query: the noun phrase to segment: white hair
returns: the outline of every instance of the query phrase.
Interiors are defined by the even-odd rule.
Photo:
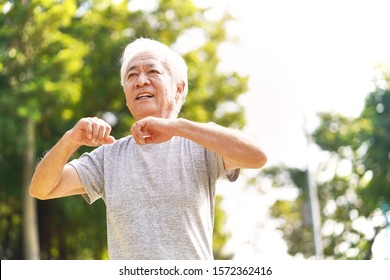
[[[184,87],[182,95],[180,100],[175,109],[176,116],[178,115],[187,95],[188,91],[188,81],[187,66],[182,56],[178,53],[172,50],[167,46],[155,40],[146,38],[139,38],[132,42],[127,45],[124,51],[122,56],[121,69],[121,84],[124,88],[125,79],[128,65],[132,58],[138,54],[146,51],[150,51],[157,54],[161,57],[161,62],[167,67],[170,72],[172,78],[176,85],[184,83]]]

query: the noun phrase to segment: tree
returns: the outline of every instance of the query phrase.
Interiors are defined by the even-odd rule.
[[[0,101],[2,105],[1,112],[2,118],[0,122],[2,133],[2,147],[6,147],[2,154],[3,165],[14,164],[11,173],[1,175],[5,177],[9,174],[14,174],[13,168],[21,165],[18,171],[22,171],[22,182],[17,182],[23,185],[21,194],[23,198],[23,241],[25,258],[32,259],[39,259],[39,248],[36,221],[35,201],[28,194],[29,184],[35,162],[36,146],[35,131],[37,124],[42,124],[45,118],[60,117],[66,107],[75,97],[72,93],[80,93],[79,86],[75,75],[81,68],[81,58],[87,50],[83,44],[61,32],[61,29],[71,23],[71,18],[76,9],[74,1],[65,1],[61,4],[50,1],[21,1],[13,4],[7,2],[2,5],[2,11],[0,35],[1,41],[1,78]],[[19,156],[19,163],[12,158],[15,154]],[[10,182],[6,182],[5,188],[10,189]],[[57,109],[52,109],[55,104]]]
[[[236,106],[238,110],[228,111],[224,106],[225,100],[237,105],[237,96],[245,92],[247,79],[235,73],[221,73],[217,72],[218,58],[218,45],[228,39],[223,27],[231,17],[227,16],[217,21],[204,20],[203,10],[196,7],[192,1],[158,1],[156,8],[150,11],[129,11],[127,2],[68,0],[64,1],[28,0],[4,3],[0,7],[3,13],[0,17],[0,106],[1,148],[0,154],[1,170],[1,215],[5,217],[0,231],[1,241],[0,254],[3,259],[18,259],[23,258],[20,242],[22,232],[21,223],[26,218],[20,214],[23,206],[20,202],[22,180],[20,175],[23,169],[29,178],[34,163],[26,161],[25,168],[22,163],[25,154],[33,155],[34,162],[48,149],[54,145],[66,130],[71,128],[80,117],[96,115],[113,121],[113,135],[118,138],[128,134],[133,120],[126,107],[119,81],[120,56],[126,44],[137,37],[150,37],[180,49],[179,41],[183,39],[189,29],[199,28],[205,38],[205,43],[183,54],[190,68],[189,76],[190,90],[187,102],[182,110],[182,115],[197,121],[214,121],[225,125],[244,126],[243,108]],[[41,246],[40,252],[43,259],[96,259],[107,258],[104,206],[102,202],[89,206],[79,197],[71,197],[58,200],[38,202],[38,215]],[[216,234],[217,244],[222,248],[227,238],[218,225]],[[31,141],[27,142],[28,137],[20,137],[26,131],[30,131]],[[82,147],[75,156],[89,150]],[[215,217],[224,216],[218,212]],[[220,252],[221,248],[216,248],[216,252]]]
[[[390,128],[389,117],[390,107],[389,72],[383,72],[382,87],[377,86],[376,90],[368,95],[366,99],[365,108],[358,118],[346,117],[336,113],[320,113],[320,124],[311,136],[316,144],[326,156],[327,160],[319,163],[316,175],[316,181],[320,201],[322,218],[322,237],[324,245],[324,254],[326,258],[343,259],[370,259],[372,255],[372,245],[378,233],[386,227],[386,220],[384,216],[389,214],[387,206],[390,202],[389,180]],[[279,187],[294,186],[298,191],[297,197],[291,201],[277,201],[272,208],[272,216],[280,220],[280,228],[289,247],[289,254],[294,255],[302,255],[309,258],[314,256],[313,237],[311,233],[310,220],[305,216],[308,201],[307,184],[303,179],[307,171],[284,167],[276,167],[266,171],[267,176],[271,176],[275,185]]]

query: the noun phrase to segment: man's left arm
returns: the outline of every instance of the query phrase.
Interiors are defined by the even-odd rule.
[[[138,121],[131,129],[135,141],[139,144],[147,144],[158,143],[169,140],[172,136],[180,136],[191,140],[214,152],[224,159],[225,170],[240,168],[260,168],[266,163],[267,159],[263,151],[248,137],[243,133],[237,130],[220,126],[213,123],[198,123],[183,118],[175,119],[162,119],[151,117]]]
[[[235,129],[223,127],[213,123],[200,123],[194,122],[184,119],[179,119],[175,131],[175,135],[187,138],[197,143],[214,152],[223,158],[225,167],[226,170],[240,168],[260,168],[266,163],[267,159],[263,151],[248,137],[243,133]]]

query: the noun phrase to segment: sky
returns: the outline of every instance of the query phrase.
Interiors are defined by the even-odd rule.
[[[365,98],[374,88],[373,79],[377,75],[376,66],[380,64],[390,64],[390,32],[389,21],[390,1],[353,1],[345,0],[341,1],[275,0],[271,1],[231,0],[195,0],[201,6],[213,6],[208,15],[211,18],[219,17],[227,8],[237,19],[226,27],[229,35],[239,38],[237,43],[224,45],[220,50],[221,63],[220,68],[224,71],[236,71],[249,77],[249,91],[239,100],[245,107],[247,123],[244,131],[253,136],[266,153],[268,157],[267,167],[282,164],[292,167],[305,168],[308,159],[312,160],[319,156],[312,149],[309,155],[304,131],[313,131],[318,123],[317,113],[322,112],[336,112],[348,116],[358,116],[364,105]],[[236,260],[260,258],[288,258],[285,245],[279,232],[275,231],[275,222],[268,218],[267,210],[276,197],[293,194],[276,192],[264,184],[262,195],[257,189],[239,188],[246,183],[242,180],[234,184],[221,183],[218,189],[224,198],[224,207],[227,212],[226,228],[233,236],[226,249],[234,251]]]
[[[224,67],[249,75],[249,91],[241,100],[245,106],[248,123],[247,130],[256,136],[265,150],[269,152],[269,164],[282,163],[295,166],[303,166],[305,162],[302,158],[302,150],[306,147],[304,135],[304,118],[308,131],[313,130],[318,122],[317,112],[332,111],[356,117],[363,107],[364,99],[373,88],[374,66],[379,63],[390,63],[390,39],[388,27],[388,12],[390,8],[390,1],[298,1],[259,1],[241,0],[239,1],[213,1],[223,6],[217,8],[220,12],[226,4],[238,20],[228,26],[228,32],[238,37],[240,42],[234,46],[222,48],[221,55]]]

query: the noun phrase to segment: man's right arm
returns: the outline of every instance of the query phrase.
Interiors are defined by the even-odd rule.
[[[91,146],[99,146],[99,145],[112,143],[116,140],[110,134],[111,128],[105,121],[95,118],[83,118],[70,130],[66,132],[56,145],[46,154],[37,166],[30,185],[30,195],[39,199],[49,199],[85,193],[77,172],[72,166],[67,164],[68,160],[77,149],[82,145]]]

